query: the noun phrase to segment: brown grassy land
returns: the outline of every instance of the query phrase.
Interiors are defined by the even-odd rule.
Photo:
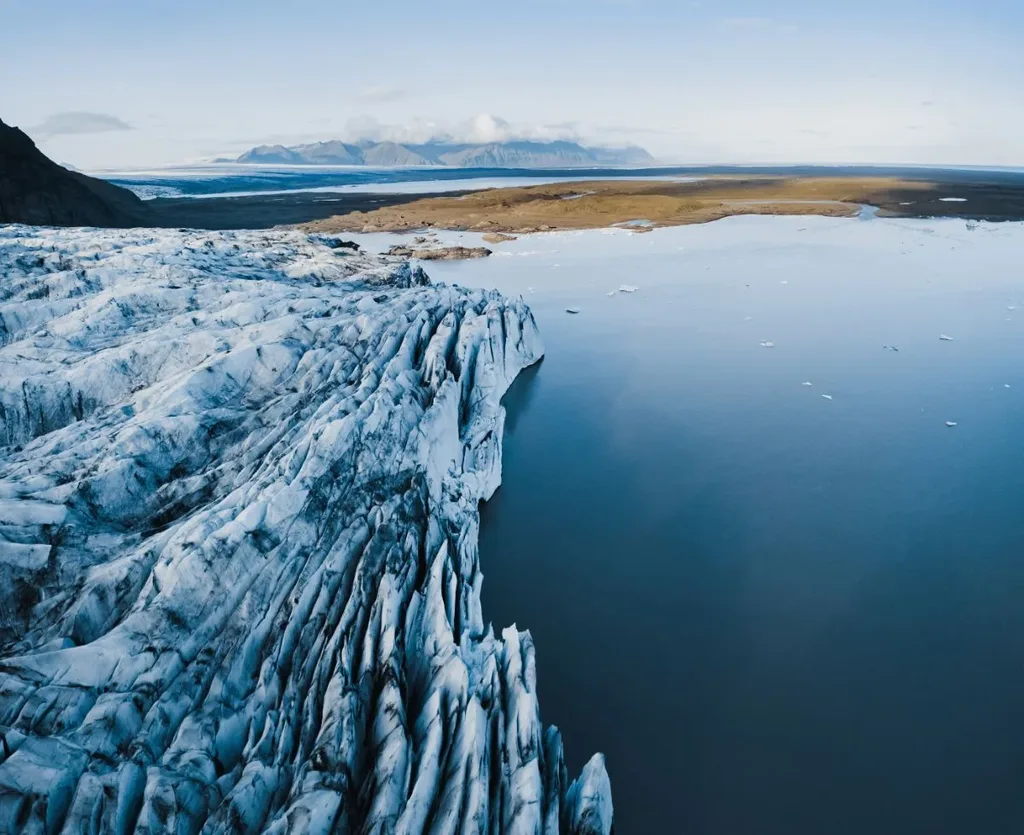
[[[901,202],[933,202],[938,185],[932,182],[884,178],[834,177],[822,178],[800,177],[716,177],[694,182],[601,180],[487,190],[457,197],[433,197],[370,211],[358,211],[308,223],[306,227],[321,232],[401,232],[429,226],[453,229],[476,229],[487,232],[525,233],[556,229],[592,228],[643,219],[656,226],[702,223],[737,214],[808,214],[844,216],[856,215],[863,203],[883,207],[884,211],[898,209]],[[943,206],[965,205],[939,203]]]
[[[714,177],[696,182],[646,181],[593,181],[488,190],[456,196],[427,197],[370,211],[356,211],[313,222],[304,228],[317,231],[407,231],[429,227],[515,233],[550,230],[598,228],[643,219],[658,227],[702,223],[741,214],[854,216],[863,204],[878,206],[883,216],[950,216],[1010,219],[1024,217],[1024,190],[980,184],[947,184],[922,180],[858,177]],[[942,202],[940,197],[967,197],[967,202]]]

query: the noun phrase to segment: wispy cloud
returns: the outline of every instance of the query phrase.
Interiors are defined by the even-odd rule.
[[[721,19],[721,24],[724,28],[735,31],[757,32],[769,34],[788,34],[798,31],[798,27],[794,24],[773,18],[761,17],[733,17]]]
[[[390,85],[376,85],[361,90],[358,94],[359,98],[365,102],[372,103],[383,103],[396,102],[409,98],[410,94],[408,90]]]
[[[84,111],[72,111],[52,114],[45,119],[42,123],[30,129],[31,134],[44,138],[63,135],[91,134],[114,131],[129,131],[133,127],[119,118],[109,114]]]
[[[349,141],[367,140],[406,143],[418,143],[436,139],[457,142],[484,143],[524,139],[550,140],[557,139],[576,139],[578,134],[573,123],[549,124],[513,124],[498,116],[484,113],[468,120],[456,121],[436,121],[432,119],[416,119],[397,124],[384,123],[368,115],[357,116],[349,120],[342,136]]]

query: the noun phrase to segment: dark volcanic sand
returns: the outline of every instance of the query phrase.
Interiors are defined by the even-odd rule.
[[[381,208],[409,203],[422,198],[423,194],[335,193],[298,192],[294,194],[275,194],[234,197],[202,198],[158,198],[145,202],[152,210],[152,226],[171,228],[194,228],[220,230],[262,228],[305,223],[357,211],[371,211]],[[465,192],[448,192],[456,196]]]

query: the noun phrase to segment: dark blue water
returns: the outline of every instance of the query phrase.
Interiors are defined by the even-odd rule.
[[[589,233],[523,238],[487,262],[431,266],[434,277],[522,292],[532,304],[546,341],[547,358],[509,393],[503,486],[483,511],[484,613],[498,625],[515,622],[535,635],[542,711],[564,734],[572,771],[596,750],[607,753],[619,834],[677,832],[698,835],[1002,835],[1024,830],[1024,226],[983,226],[971,233],[961,221],[915,222],[736,217],[717,224],[638,235]],[[635,294],[604,295],[624,282],[641,287]]]

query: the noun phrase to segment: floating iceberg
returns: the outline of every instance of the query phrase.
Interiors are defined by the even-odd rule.
[[[125,833],[609,833],[613,817],[604,758],[594,757],[574,784],[567,781],[559,732],[540,723],[531,635],[509,627],[496,637],[481,613],[478,504],[499,486],[504,413],[498,401],[520,370],[540,359],[543,350],[530,309],[491,292],[430,285],[421,269],[375,259],[296,232],[60,231],[14,226],[0,231],[0,574],[0,832]]]

